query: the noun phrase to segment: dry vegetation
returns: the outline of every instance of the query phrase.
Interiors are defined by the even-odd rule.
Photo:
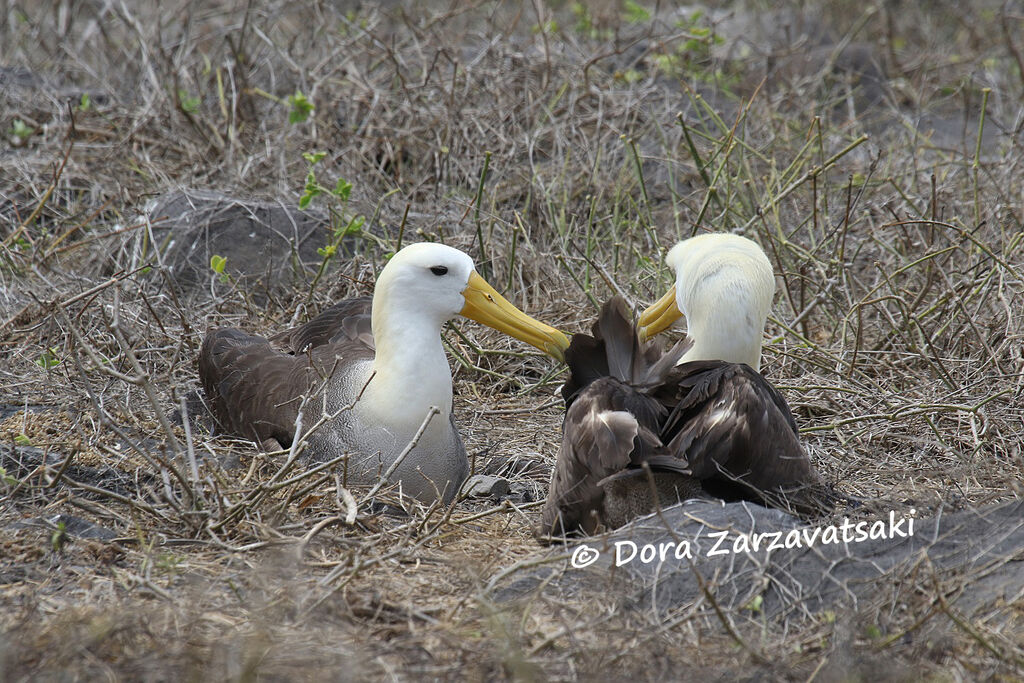
[[[530,536],[536,506],[471,500],[402,517],[372,510],[359,489],[352,521],[335,465],[317,470],[173,422],[197,382],[194,359],[205,329],[226,323],[268,333],[339,297],[369,290],[372,274],[400,240],[440,239],[471,252],[487,277],[523,309],[571,333],[589,326],[598,304],[615,289],[648,303],[665,288],[664,248],[698,230],[733,230],[759,240],[775,263],[780,285],[766,349],[766,372],[791,402],[814,460],[833,482],[884,509],[918,508],[922,515],[1021,497],[1024,370],[1024,106],[1024,6],[1019,2],[767,2],[709,3],[701,12],[640,3],[292,3],[279,0],[137,3],[4,1],[0,18],[0,438],[6,471],[0,484],[0,670],[10,679],[204,679],[668,677],[691,667],[703,677],[737,679],[1015,678],[1024,662],[1021,595],[964,617],[939,598],[970,589],[970,581],[896,576],[873,603],[778,624],[735,613],[733,630],[682,605],[673,615],[626,608],[611,595],[495,601],[495,576],[536,562],[565,566],[563,550],[541,551]],[[355,212],[369,217],[357,253],[341,256],[317,286],[259,301],[212,273],[202,292],[178,288],[152,240],[153,223],[140,217],[148,199],[180,186],[297,204],[315,151],[327,152],[312,168],[324,186],[344,177],[354,186],[347,206],[327,193],[313,201],[343,223]],[[502,473],[541,497],[559,438],[558,370],[521,346],[470,323],[449,330],[460,422],[478,470]]]

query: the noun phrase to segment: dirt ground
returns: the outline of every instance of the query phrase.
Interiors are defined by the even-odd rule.
[[[925,560],[886,575],[869,601],[771,618],[756,607],[718,609],[713,576],[701,600],[656,610],[635,595],[553,582],[514,597],[506,588],[541,567],[570,572],[567,547],[543,548],[531,535],[560,439],[559,366],[515,341],[463,319],[446,327],[459,423],[476,471],[506,477],[514,495],[397,512],[398,495],[352,487],[359,513],[349,520],[337,465],[318,469],[209,432],[197,415],[195,355],[208,328],[230,324],[263,335],[303,320],[339,298],[368,292],[387,255],[410,241],[443,241],[470,252],[482,274],[520,308],[568,333],[589,329],[599,304],[615,291],[646,305],[669,286],[663,253],[678,240],[700,231],[733,231],[759,241],[775,266],[778,290],[766,334],[764,372],[789,400],[815,465],[842,491],[871,503],[863,515],[913,509],[923,519],[1019,500],[1024,493],[1024,2],[716,2],[681,6],[643,1],[533,2],[18,2],[0,3],[0,634],[0,680],[267,680],[378,679],[1019,680],[1024,674],[1024,591],[995,594],[981,572],[930,571]],[[199,204],[212,197],[286,241],[287,246],[252,252],[257,228],[239,218],[216,244]],[[994,557],[991,566],[1021,567],[1024,547]],[[313,241],[289,243],[292,227]]]

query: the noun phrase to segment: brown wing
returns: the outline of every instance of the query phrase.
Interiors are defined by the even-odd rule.
[[[567,412],[563,425],[563,437],[542,517],[541,534],[562,535],[580,528],[592,534],[600,523],[604,494],[600,481],[627,468],[634,462],[638,463],[661,444],[653,432],[638,421],[637,415],[653,418],[655,423],[660,406],[614,379],[607,377],[592,383],[574,399]]]
[[[282,347],[290,353],[298,353],[311,347],[315,348],[330,343],[344,340],[357,341],[370,349],[374,348],[371,324],[371,314],[372,298],[367,296],[343,300],[325,309],[317,316],[303,325],[275,334],[270,339],[271,343]]]
[[[814,498],[798,492],[824,492],[824,484],[800,444],[794,419],[783,397],[756,371],[746,365],[715,361],[696,361],[678,366],[657,396],[664,404],[673,405],[659,433],[669,453],[686,461],[692,474],[700,479],[707,491],[726,498],[773,498],[770,502],[777,503],[776,494],[790,496],[794,509],[809,512],[818,508]]]
[[[631,490],[634,484],[647,491],[647,479],[624,473],[641,467],[644,462],[653,470],[685,475],[685,464],[666,454],[656,434],[668,412],[650,393],[664,380],[686,348],[682,344],[665,354],[653,344],[639,341],[629,308],[621,297],[613,297],[603,307],[590,335],[574,334],[565,356],[571,375],[561,390],[567,406],[562,442],[542,517],[541,535],[561,535],[579,529],[591,534],[603,523],[608,525],[604,482],[611,482],[613,489]],[[646,505],[645,500],[628,508]]]
[[[542,533],[557,535],[580,528],[591,534],[599,525],[614,526],[656,504],[707,493],[730,499],[745,498],[810,512],[827,507],[829,495],[799,443],[795,422],[784,399],[760,374],[747,366],[716,361],[703,361],[674,366],[688,347],[679,344],[665,354],[639,340],[625,303],[617,297],[605,304],[591,335],[574,335],[565,356],[571,374],[562,391],[567,407],[562,442],[542,518]]]
[[[213,413],[225,432],[252,439],[261,444],[272,437],[282,446],[290,444],[294,436],[296,418],[304,397],[323,385],[324,381],[348,363],[373,357],[372,335],[366,344],[370,318],[368,300],[358,299],[340,302],[303,326],[276,335],[276,339],[290,339],[294,354],[277,351],[267,339],[230,328],[217,329],[208,334],[201,348],[198,360],[200,378]]]

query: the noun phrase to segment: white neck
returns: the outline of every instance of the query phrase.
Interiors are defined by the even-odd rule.
[[[372,326],[376,350],[371,372],[375,373],[358,405],[358,409],[372,414],[400,438],[410,438],[422,423],[432,405],[441,412],[431,420],[430,434],[447,427],[452,403],[452,377],[439,332],[445,320],[433,316],[413,299],[386,296],[388,291],[379,288],[375,294],[372,311]]]
[[[714,311],[705,306],[693,311],[683,310],[687,323],[688,336],[694,340],[694,346],[681,358],[680,363],[697,360],[722,360],[733,363],[745,363],[756,370],[760,370],[762,334],[767,316],[759,314],[738,292],[730,298],[724,298],[717,302]]]

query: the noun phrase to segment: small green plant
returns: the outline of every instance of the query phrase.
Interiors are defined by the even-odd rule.
[[[650,12],[639,3],[634,0],[625,0],[622,16],[626,22],[635,24],[644,22],[650,20],[651,16]]]
[[[68,540],[65,524],[64,522],[59,522],[51,534],[50,541],[53,552],[60,552]]]
[[[332,205],[328,207],[331,215],[332,233],[331,239],[325,246],[318,248],[318,253],[323,259],[310,288],[310,296],[331,258],[335,255],[343,239],[350,236],[361,236],[366,217],[358,214],[350,214],[345,210],[354,186],[344,178],[339,178],[332,188],[319,183],[314,167],[326,156],[326,152],[305,152],[303,157],[309,165],[304,186],[304,190],[299,200],[299,209],[306,209],[318,196],[330,197]]]
[[[674,24],[681,30],[686,39],[671,46],[666,45],[662,53],[654,55],[653,59],[657,70],[671,77],[714,83],[728,91],[734,90],[739,84],[739,75],[719,68],[709,68],[712,64],[712,49],[724,42],[724,38],[715,32],[713,25],[709,25],[701,11],[694,11]]]
[[[201,101],[199,97],[191,96],[185,89],[179,89],[178,92],[179,105],[183,111],[189,114],[195,113],[198,109]]]
[[[22,143],[35,133],[35,129],[27,125],[20,119],[14,119],[14,120],[8,133]]]
[[[226,283],[230,281],[230,275],[225,272],[226,262],[226,257],[216,254],[210,256],[210,266],[213,271],[218,274],[219,279],[222,283]]]
[[[297,90],[295,94],[288,97],[287,101],[290,107],[289,116],[289,123],[293,124],[298,123],[305,122],[314,110],[314,106],[302,92]]]
[[[182,556],[169,553],[161,553],[154,563],[154,567],[160,571],[167,574],[174,574],[178,572],[178,568],[185,561]]]
[[[346,204],[350,196],[353,185],[343,178],[339,178],[332,189],[319,183],[315,174],[314,166],[326,156],[325,152],[303,153],[303,157],[309,164],[304,187],[304,191],[299,200],[299,209],[306,209],[316,197],[323,195],[330,195],[339,201],[342,205]]]
[[[228,273],[224,272],[224,268],[227,264],[227,257],[217,254],[213,254],[210,258],[210,269],[217,273],[217,280],[223,283],[227,283],[231,282],[231,277]]]
[[[558,32],[558,25],[556,20],[552,19],[542,25],[536,24],[531,27],[531,31],[535,34],[542,34],[540,33],[553,34]]]
[[[43,369],[48,370],[62,363],[57,354],[57,350],[53,347],[49,347],[42,352],[36,362]]]
[[[84,112],[88,111],[91,107],[91,101],[90,97],[88,93],[82,93],[79,104],[77,108],[79,112]]]
[[[743,609],[748,610],[753,614],[758,614],[761,612],[763,605],[763,597],[760,595],[756,595],[747,603],[743,607]]]
[[[0,481],[9,486],[12,486],[18,483],[18,479],[8,474],[5,468],[0,467]]]
[[[16,435],[14,439],[15,443],[20,446],[31,446],[31,439],[25,433],[21,433]]]
[[[589,8],[584,4],[580,2],[574,2],[571,6],[571,10],[576,20],[574,28],[576,32],[592,40],[609,40],[614,36],[613,31],[609,28],[598,28],[594,21]]]

